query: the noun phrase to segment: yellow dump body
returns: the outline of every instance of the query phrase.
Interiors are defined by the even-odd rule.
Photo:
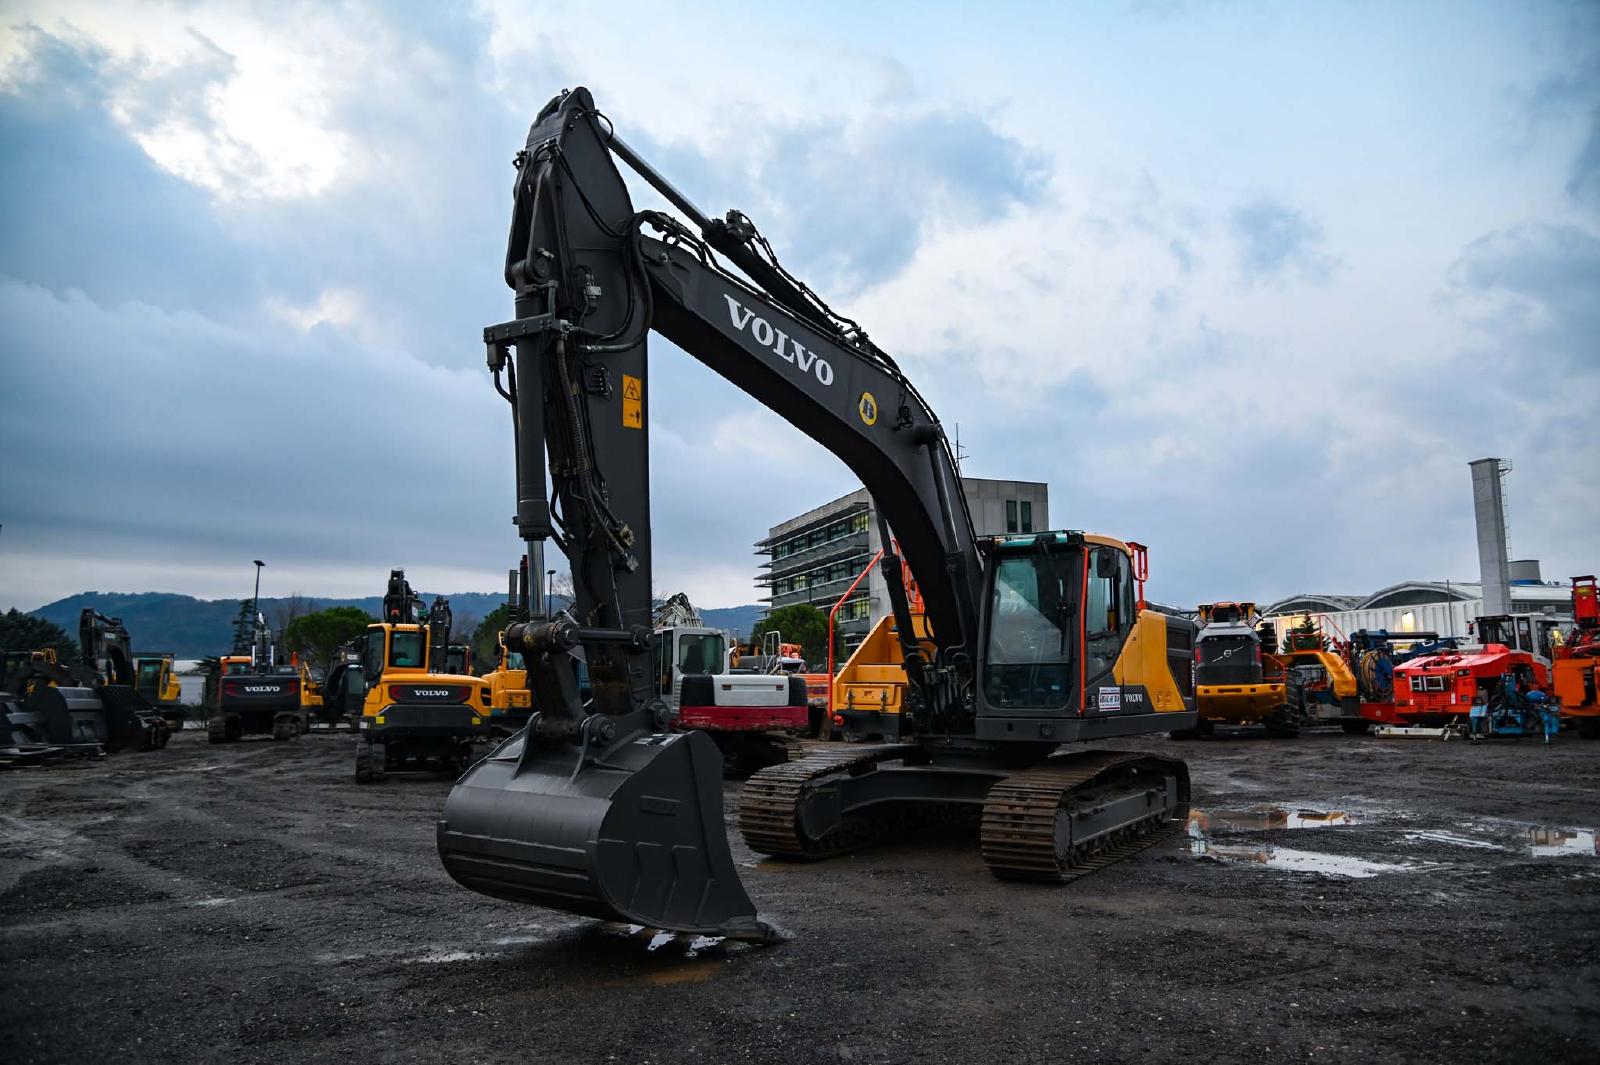
[[[830,713],[835,719],[834,724],[850,732],[883,732],[882,728],[872,727],[876,715],[890,715],[897,718],[903,711],[903,701],[908,682],[902,663],[904,655],[894,617],[888,614],[877,623],[832,680]],[[914,636],[933,653],[925,613],[912,612]]]
[[[1319,666],[1327,676],[1334,698],[1341,700],[1355,698],[1359,692],[1354,674],[1343,658],[1332,652],[1324,650],[1296,649],[1262,656],[1274,669],[1285,670],[1294,666]]]

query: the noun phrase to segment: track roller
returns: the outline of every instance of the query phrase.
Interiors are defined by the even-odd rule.
[[[1157,841],[1169,827],[1186,819],[1190,797],[1187,767],[1180,761],[1126,752],[1098,751],[1058,756],[1045,765],[1009,776],[991,789],[982,811],[982,855],[991,872],[1001,879],[1064,883],[1110,864]]]

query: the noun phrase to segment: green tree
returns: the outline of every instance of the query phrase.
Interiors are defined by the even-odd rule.
[[[60,626],[48,620],[23,613],[13,607],[0,617],[0,651],[31,651],[53,648],[62,664],[76,661],[80,652],[77,642]]]
[[[352,606],[336,606],[294,618],[289,624],[283,636],[284,645],[291,651],[297,653],[311,665],[326,674],[341,646],[361,635],[376,619],[360,608]]]
[[[508,605],[500,605],[479,623],[472,634],[471,643],[473,647],[474,660],[480,673],[491,671],[498,664],[499,652],[498,635],[510,622],[510,613]]]
[[[256,629],[256,599],[240,600],[240,609],[233,624],[234,631],[232,655],[247,655],[251,653]]]
[[[1302,620],[1287,631],[1283,642],[1285,651],[1300,650],[1328,650],[1328,641],[1313,617],[1307,614]]]
[[[776,629],[780,634],[782,642],[800,644],[803,658],[810,664],[817,665],[826,661],[827,651],[827,614],[815,606],[801,603],[778,608],[765,617],[757,620],[752,629],[750,642],[758,647],[765,633]]]

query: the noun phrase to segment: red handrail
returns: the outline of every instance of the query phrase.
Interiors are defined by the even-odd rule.
[[[828,689],[827,711],[828,719],[824,724],[824,738],[827,738],[827,731],[831,726],[833,707],[832,703],[835,659],[834,646],[834,633],[835,615],[839,609],[882,558],[885,550],[880,549],[872,558],[867,565],[831,608],[828,617],[828,636],[827,659]]]

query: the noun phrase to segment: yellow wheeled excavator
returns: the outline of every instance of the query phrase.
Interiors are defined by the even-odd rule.
[[[489,369],[514,414],[519,527],[532,580],[504,642],[524,657],[535,710],[526,728],[470,769],[450,792],[437,828],[442,864],[461,885],[498,898],[682,932],[761,938],[771,934],[737,877],[723,825],[720,755],[703,733],[675,731],[652,678],[647,339],[653,329],[841,458],[874,497],[882,541],[899,549],[882,561],[899,632],[912,632],[901,554],[925,601],[928,641],[909,649],[898,742],[834,746],[755,774],[745,786],[738,822],[748,845],[761,853],[819,859],[900,831],[911,820],[963,809],[980,820],[983,860],[1001,878],[1063,883],[1140,848],[1186,818],[1190,784],[1184,762],[1141,752],[1064,745],[1194,727],[1188,684],[1193,624],[1143,608],[1141,553],[1071,530],[978,539],[949,444],[935,413],[891,357],[784,268],[745,215],[712,220],[632,151],[582,88],[558,96],[540,112],[518,157],[505,279],[515,294],[515,319],[484,329]],[[555,542],[572,566],[575,602],[551,617],[542,608],[545,543]],[[684,216],[635,209],[615,163],[621,159]],[[585,702],[565,661],[583,648],[593,697]]]
[[[359,784],[381,782],[390,771],[432,768],[458,773],[477,758],[490,735],[490,685],[482,678],[451,672],[448,636],[453,623],[448,601],[438,596],[425,614],[402,569],[392,569],[383,602],[384,621],[370,625],[361,641],[360,681],[364,690],[357,725],[355,777]]]

